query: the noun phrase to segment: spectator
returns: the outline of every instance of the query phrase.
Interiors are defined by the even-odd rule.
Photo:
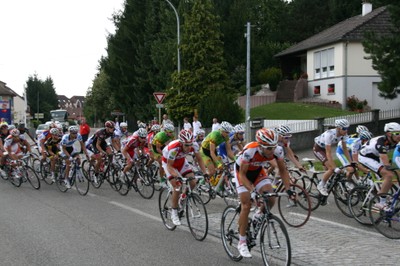
[[[85,142],[87,141],[85,140],[87,140],[90,133],[90,126],[86,123],[86,119],[84,118],[82,118],[80,125],[80,134],[82,137],[82,141]]]
[[[217,118],[213,118],[212,131],[215,131],[220,129],[221,127],[220,123],[219,123]]]
[[[162,126],[164,129],[165,125],[165,124],[169,123],[167,124],[172,124],[173,126],[173,122],[169,119],[167,114],[165,114],[163,115]]]
[[[194,136],[196,136],[198,131],[202,128],[202,125],[200,121],[199,122],[197,116],[193,116],[193,128]]]
[[[183,120],[184,123],[183,126],[184,129],[192,132],[192,128],[191,123],[189,123],[188,119],[186,116]]]

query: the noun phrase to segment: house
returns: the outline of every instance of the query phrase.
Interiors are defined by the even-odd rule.
[[[0,118],[5,121],[9,124],[13,123],[17,123],[24,120],[25,110],[26,108],[24,99],[7,86],[5,82],[0,81]],[[16,117],[16,113],[18,114]]]
[[[83,116],[83,108],[85,101],[85,97],[83,96],[74,96],[70,98],[69,98],[64,95],[57,95],[59,104],[58,105],[59,109],[63,109],[67,111],[69,115],[69,119],[74,120],[80,120]]]
[[[380,75],[372,67],[372,61],[365,58],[367,55],[364,51],[362,42],[365,31],[373,31],[382,36],[390,33],[389,28],[391,27],[390,14],[386,7],[383,7],[372,10],[372,5],[364,1],[361,14],[348,19],[337,24],[297,44],[292,46],[276,55],[280,59],[283,75],[288,77],[298,69],[308,74],[308,85],[306,95],[342,104],[343,110],[346,106],[346,99],[354,94],[361,101],[367,100],[370,109],[377,109],[386,110],[398,108],[400,105],[400,99],[386,100],[379,96],[378,84],[381,80]]]

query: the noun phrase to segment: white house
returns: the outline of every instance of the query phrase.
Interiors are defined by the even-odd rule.
[[[360,100],[366,100],[370,108],[385,110],[399,108],[400,104],[400,97],[393,100],[389,100],[379,97],[379,91],[376,86],[381,80],[380,75],[372,67],[372,61],[364,58],[368,56],[364,51],[362,42],[365,31],[373,31],[380,35],[384,35],[389,34],[390,22],[390,15],[386,7],[382,7],[372,11],[372,4],[364,2],[362,8],[362,13],[339,23],[297,44],[292,46],[275,56],[280,58],[283,74],[288,77],[297,69],[301,69],[301,71],[308,74],[308,95],[321,98],[330,101],[335,101],[340,102],[344,108],[347,97],[354,95]]]

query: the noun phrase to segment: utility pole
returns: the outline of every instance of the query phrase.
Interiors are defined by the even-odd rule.
[[[245,115],[246,131],[245,135],[246,141],[248,144],[251,140],[250,132],[251,134],[250,125],[250,43],[251,37],[250,39],[251,26],[250,22],[247,22],[247,31],[245,35],[245,36],[247,40],[247,57],[246,78],[246,106]]]

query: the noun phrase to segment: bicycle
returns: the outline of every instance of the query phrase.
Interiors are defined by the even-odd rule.
[[[179,200],[179,207],[178,212],[180,219],[186,214],[187,223],[191,233],[196,240],[203,241],[206,237],[208,233],[208,217],[205,205],[199,196],[191,190],[189,183],[195,177],[187,178],[179,177],[178,179],[183,183],[180,189],[181,193]],[[172,192],[174,188],[168,182],[168,186],[161,189],[158,200],[159,210],[163,223],[167,229],[172,231],[176,229],[177,226],[173,224],[171,219],[172,207]]]
[[[82,163],[82,167],[84,170],[84,174],[89,181],[95,189],[99,189],[106,179],[110,185],[114,190],[119,190],[116,186],[116,181],[121,170],[121,166],[116,162],[113,154],[109,154],[105,155],[102,155],[102,157],[99,168],[99,174],[98,172],[95,180],[96,173],[95,169],[96,165],[96,160],[84,160]]]
[[[400,188],[397,188],[397,190],[394,194],[388,193],[380,193],[376,195],[370,200],[369,207],[369,214],[371,222],[374,226],[377,231],[386,237],[392,239],[400,239],[400,199],[399,201]],[[379,202],[381,197],[386,197],[386,207],[382,209],[375,207],[375,204]],[[399,173],[394,169],[392,169],[396,176],[397,181],[400,185]]]
[[[1,176],[4,180],[8,180],[16,187],[20,187],[23,182],[28,182],[36,190],[40,189],[40,181],[35,171],[29,165],[31,155],[28,154],[17,160],[12,160],[9,158],[6,159],[3,170],[5,172]]]
[[[137,192],[145,199],[150,199],[154,194],[155,189],[154,184],[151,177],[149,178],[147,174],[147,170],[145,167],[146,160],[145,156],[142,156],[136,159],[135,163],[132,167],[127,173],[122,174],[122,172],[118,177],[116,181],[116,186],[118,186],[118,192],[123,196],[127,195],[129,191],[133,188]]]
[[[70,167],[69,180],[71,188],[75,185],[76,189],[80,195],[84,196],[88,194],[89,188],[89,181],[84,174],[83,175],[82,169],[79,164],[79,158],[77,158],[76,154],[70,154],[73,158],[71,162],[70,163]],[[58,188],[61,192],[65,192],[69,189],[64,181],[65,171],[66,166],[64,162],[59,173],[56,177],[56,184]]]
[[[344,215],[348,217],[352,217],[348,207],[348,196],[350,191],[356,186],[353,180],[348,180],[342,172],[346,167],[353,167],[355,170],[355,165],[351,165],[343,166],[339,167],[341,173],[335,173],[328,179],[327,186],[328,196],[324,196],[318,191],[317,186],[320,181],[318,174],[325,173],[322,171],[316,171],[313,163],[314,159],[304,158],[302,159],[310,164],[309,171],[313,172],[311,177],[304,175],[295,182],[303,187],[308,193],[310,197],[311,203],[311,210],[313,211],[317,209],[320,205],[323,206],[327,204],[327,200],[330,194],[332,193],[334,197],[335,203],[338,208]]]
[[[286,228],[283,222],[278,217],[271,213],[268,203],[269,197],[274,197],[287,196],[287,193],[278,192],[258,194],[256,198],[259,203],[265,205],[264,212],[254,224],[251,218],[248,218],[248,225],[246,233],[247,239],[247,245],[250,252],[256,245],[256,241],[260,232],[259,243],[262,255],[262,258],[265,265],[290,265],[291,261],[291,246],[289,236]],[[241,205],[237,206],[227,206],[223,212],[221,220],[221,237],[225,251],[232,260],[239,261],[243,258],[240,254],[237,248],[239,241],[239,228],[238,224],[241,210]]]

